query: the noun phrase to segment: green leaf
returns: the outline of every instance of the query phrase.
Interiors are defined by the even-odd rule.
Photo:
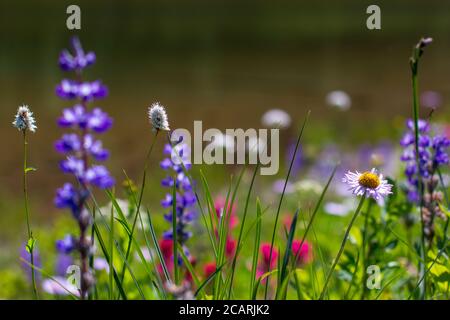
[[[29,167],[25,169],[25,173],[27,173],[31,171],[37,171],[37,168],[31,167]]]
[[[27,252],[31,254],[34,248],[36,241],[34,238],[29,238],[29,240],[27,242],[26,248]]]

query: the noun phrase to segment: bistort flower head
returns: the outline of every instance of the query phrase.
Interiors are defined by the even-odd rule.
[[[377,201],[392,193],[392,186],[387,180],[383,179],[383,175],[377,173],[375,167],[371,171],[367,171],[362,173],[349,171],[345,176],[342,181],[348,184],[352,193],[358,196],[366,195],[367,197],[371,197]]]
[[[166,131],[170,131],[167,114],[164,107],[159,102],[155,102],[149,107],[148,114],[150,121],[154,131],[162,130]]]
[[[34,124],[36,123],[33,114],[27,105],[23,105],[18,107],[17,113],[13,122],[12,121],[13,126],[19,130],[20,131],[26,131],[26,130],[30,131],[34,133],[38,127]]]

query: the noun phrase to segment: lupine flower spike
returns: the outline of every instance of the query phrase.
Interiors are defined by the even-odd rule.
[[[64,79],[56,88],[56,94],[63,99],[76,101],[74,106],[63,110],[62,115],[58,120],[58,125],[63,128],[75,129],[72,133],[65,134],[55,144],[55,150],[67,157],[59,163],[62,171],[75,177],[76,184],[67,183],[56,192],[55,205],[59,208],[66,208],[70,209],[80,228],[80,235],[78,239],[70,236],[70,251],[67,247],[68,241],[62,242],[66,247],[63,251],[67,254],[75,249],[80,253],[81,273],[81,282],[80,295],[82,299],[86,298],[89,290],[95,281],[88,264],[93,250],[93,241],[87,235],[87,230],[91,223],[91,215],[85,206],[90,196],[90,187],[94,186],[103,189],[111,188],[116,182],[103,165],[90,164],[90,160],[99,161],[106,161],[110,153],[103,146],[102,141],[95,139],[95,134],[103,133],[111,127],[112,119],[98,107],[89,111],[87,103],[95,99],[106,97],[107,89],[100,81],[88,82],[81,81],[82,70],[95,62],[95,54],[91,52],[85,54],[77,37],[72,39],[73,55],[66,50],[61,53],[59,63],[62,70],[76,72],[77,80]]]

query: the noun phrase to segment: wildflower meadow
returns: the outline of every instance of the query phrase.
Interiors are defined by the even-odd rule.
[[[146,104],[136,105],[133,98],[139,93],[130,83],[169,80],[150,78],[151,71],[138,79],[132,78],[139,66],[119,80],[102,74],[130,61],[109,59],[107,50],[96,51],[96,37],[74,30],[61,37],[62,46],[46,56],[45,67],[54,74],[51,86],[35,84],[46,93],[53,109],[48,115],[31,94],[14,91],[16,104],[3,104],[2,123],[7,140],[3,153],[14,153],[7,187],[15,204],[1,196],[3,216],[10,210],[11,224],[2,218],[0,229],[5,244],[0,262],[0,299],[40,300],[450,300],[449,194],[450,132],[447,96],[431,89],[429,64],[441,49],[448,56],[448,48],[439,43],[447,40],[433,35],[417,37],[398,55],[402,68],[393,88],[401,87],[402,104],[399,116],[378,105],[374,112],[387,115],[381,123],[362,111],[353,115],[346,125],[339,124],[366,101],[347,85],[345,72],[337,76],[347,90],[329,86],[321,96],[329,117],[325,125],[320,124],[325,114],[307,102],[295,101],[303,106],[294,113],[280,105],[255,110],[242,106],[217,113],[212,107],[201,112],[190,111],[181,100],[178,106],[155,86],[147,96]],[[230,114],[236,125],[220,126],[222,114]],[[239,124],[243,117],[253,118],[254,127]],[[305,75],[312,84],[321,74],[317,72]],[[108,107],[115,98],[121,100],[118,110]],[[378,91],[386,103],[392,98]],[[203,121],[201,114],[216,122]],[[193,84],[177,83],[180,88]],[[14,59],[26,59],[24,54]]]

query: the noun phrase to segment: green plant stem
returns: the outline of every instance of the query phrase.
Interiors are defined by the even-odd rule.
[[[27,247],[29,251],[30,255],[30,260],[32,268],[31,269],[32,287],[34,298],[38,300],[38,293],[36,284],[36,280],[34,266],[34,241],[32,232],[30,224],[30,218],[28,202],[28,197],[27,174],[28,170],[27,157],[27,139],[26,130],[23,130],[23,154],[24,158],[23,163],[23,184],[24,200],[26,219],[28,240],[27,243]],[[30,242],[32,244],[29,246]]]
[[[138,217],[139,217],[142,200],[145,187],[146,179],[147,172],[149,159],[158,136],[159,130],[157,130],[154,138],[145,158],[145,162],[142,181],[141,186],[138,203],[137,205],[136,212],[130,233],[129,239],[125,256],[125,260],[121,272],[121,282],[123,282],[125,276],[126,268],[126,264],[128,260],[131,251],[132,239],[137,222]]]
[[[361,300],[364,300],[367,292],[367,288],[366,283],[367,275],[366,271],[368,264],[368,260],[370,256],[370,243],[369,246],[368,250],[366,253],[368,227],[368,223],[371,211],[373,205],[373,201],[371,200],[370,199],[368,206],[365,216],[364,222],[364,226],[362,244],[362,256],[363,266],[362,289]],[[356,266],[357,268],[357,263]]]
[[[415,152],[416,168],[418,176],[418,187],[420,195],[420,202],[419,213],[421,221],[421,257],[422,261],[419,261],[419,274],[423,281],[420,290],[420,298],[425,300],[426,292],[426,274],[425,270],[427,263],[427,259],[425,237],[425,224],[423,218],[422,212],[423,202],[423,193],[424,193],[422,180],[421,179],[420,169],[419,146],[419,128],[418,124],[419,118],[419,104],[418,75],[418,61],[419,57],[412,60],[411,64],[412,76],[413,104],[414,127],[415,135]]]
[[[293,164],[296,157],[302,135],[305,127],[310,115],[310,110],[308,112],[303,123],[299,134],[296,143],[294,151],[289,167],[284,184],[282,193],[281,194],[275,218],[274,224],[271,241],[270,252],[269,257],[269,261],[272,261],[273,249],[275,238],[279,217],[280,212],[286,189],[289,179]],[[268,291],[269,281],[269,277],[268,275],[266,282],[264,295],[264,299],[266,300]],[[271,267],[270,264],[268,270],[270,276]]]
[[[366,198],[366,195],[364,194],[361,199],[357,208],[349,224],[345,233],[344,237],[337,255],[333,262],[332,266],[327,275],[324,286],[320,295],[319,300],[323,300],[323,298],[326,292],[329,281],[337,265],[344,250],[349,234],[354,222],[356,219],[363,205]]]

